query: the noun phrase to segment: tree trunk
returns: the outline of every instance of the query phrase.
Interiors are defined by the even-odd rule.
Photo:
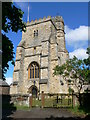
[[[80,92],[78,98],[78,99],[80,107],[82,107],[82,98]]]

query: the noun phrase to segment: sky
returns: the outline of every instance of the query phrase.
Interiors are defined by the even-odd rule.
[[[49,16],[55,17],[55,16],[59,15],[63,17],[65,25],[65,33],[66,49],[68,50],[70,58],[74,57],[72,56],[74,55],[80,59],[83,59],[88,57],[86,53],[86,50],[88,46],[88,2],[41,2],[29,2],[29,9],[30,7],[29,13],[29,17],[30,21],[33,20]],[[7,34],[6,34],[12,42],[14,46],[14,50],[15,54],[14,56],[16,56],[16,50],[17,46],[21,40],[22,38],[22,33],[20,31],[17,33],[15,33],[11,31]],[[24,22],[27,22],[28,10],[28,3],[26,2],[14,2],[14,5],[19,8],[24,12],[23,19]],[[12,82],[14,66],[13,67],[9,61],[9,63],[10,67],[6,74],[6,80],[8,83],[9,84]],[[14,59],[15,61],[15,58]]]

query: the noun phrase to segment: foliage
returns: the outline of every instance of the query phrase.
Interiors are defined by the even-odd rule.
[[[88,47],[87,50],[86,54],[87,53],[88,54],[88,58],[83,60],[85,61],[84,62],[87,67],[85,73],[86,80],[90,83],[90,47]]]
[[[70,111],[74,114],[78,116],[86,116],[84,115],[88,113],[89,112],[86,113],[83,109],[79,109],[79,106],[75,106],[75,107],[72,108],[72,107],[68,109]]]
[[[73,89],[69,87],[69,90],[68,88],[69,93],[73,93],[75,91]]]
[[[5,74],[7,71],[8,68],[9,70],[9,66],[8,62],[11,61],[11,62],[14,66],[14,59],[13,61],[14,55],[14,53],[13,48],[14,48],[12,43],[6,35],[6,33],[8,33],[11,29],[13,33],[14,32],[18,32],[20,29],[20,31],[24,31],[25,33],[26,29],[26,26],[24,22],[22,21],[23,13],[21,10],[21,9],[16,8],[13,4],[12,2],[2,2],[2,60],[3,58],[2,63],[2,77],[4,81],[5,79]]]
[[[3,2],[2,5],[2,28],[4,31],[5,32],[9,32],[7,31],[12,30],[14,32],[18,32],[18,30],[25,31],[25,27],[26,27],[23,21],[22,22],[23,12],[22,13],[21,9],[16,8],[13,4],[12,2]]]
[[[3,53],[2,58],[3,62],[2,66],[3,72],[3,79],[4,77],[4,72],[5,74],[8,68],[9,68],[8,61],[11,61],[14,66],[14,63],[13,58],[14,58],[13,54],[14,54],[13,50],[13,46],[12,42],[8,39],[9,38],[4,35],[2,35],[2,41],[3,39],[2,43]],[[7,54],[8,54],[8,55],[7,56]]]
[[[75,84],[79,91],[80,90],[82,89],[82,85],[84,81],[84,77],[86,77],[82,74],[86,71],[83,70],[85,69],[83,60],[78,60],[74,55],[73,59],[69,59],[69,60],[65,62],[67,63],[65,63],[61,66],[56,66],[56,68],[54,70],[54,74],[56,75],[60,74],[61,75],[68,81],[72,81],[73,83],[74,84]],[[79,81],[76,80],[78,79]],[[78,82],[78,84],[76,83]]]
[[[80,104],[81,106],[81,98],[80,93],[82,89],[85,82],[85,81],[90,82],[89,77],[90,79],[90,70],[89,68],[90,56],[86,59],[84,60],[80,60],[76,57],[74,55],[73,59],[70,59],[65,62],[67,63],[65,63],[61,66],[56,66],[54,70],[54,75],[60,75],[58,74],[62,75],[65,80],[70,83],[70,80],[72,84],[75,85],[78,91],[78,95],[77,96]],[[87,51],[88,54],[90,55],[90,48],[88,48]],[[70,85],[69,87],[71,87]]]

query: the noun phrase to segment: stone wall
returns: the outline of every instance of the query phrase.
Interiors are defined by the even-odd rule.
[[[18,90],[17,85],[11,85],[10,88],[10,94],[17,94],[18,93],[17,88]]]
[[[4,95],[9,95],[10,93],[10,87],[5,86],[7,87],[2,86],[4,87],[0,86],[0,96],[1,94]]]
[[[29,106],[29,95],[25,94],[24,95],[16,94],[12,94],[11,97],[11,102],[13,102],[15,104],[26,106],[30,107]]]

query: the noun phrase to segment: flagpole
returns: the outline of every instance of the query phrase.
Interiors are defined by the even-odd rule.
[[[29,22],[29,0],[28,1],[28,15],[27,22]]]

